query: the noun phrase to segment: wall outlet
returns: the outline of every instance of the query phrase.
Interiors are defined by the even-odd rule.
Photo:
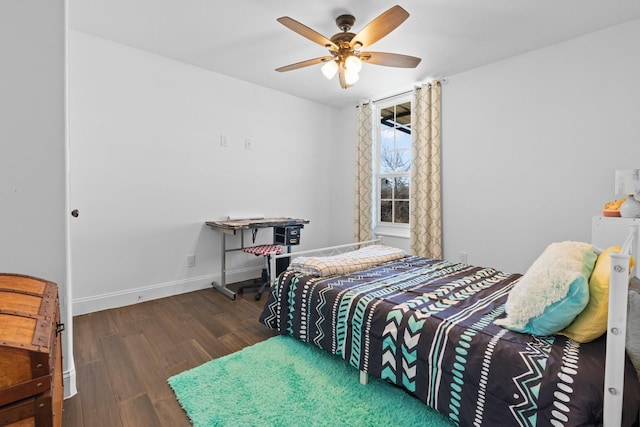
[[[195,265],[195,255],[187,255],[187,267],[194,267]]]
[[[225,135],[220,135],[220,146],[225,147],[227,147],[229,142],[228,137]]]
[[[466,264],[468,264],[468,256],[467,252],[461,252],[463,251],[459,252],[459,263]]]
[[[246,140],[245,138],[245,149],[247,150],[251,150],[252,148],[252,140],[247,138]]]

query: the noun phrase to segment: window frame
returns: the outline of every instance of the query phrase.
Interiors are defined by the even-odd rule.
[[[376,234],[383,235],[408,238],[411,218],[410,213],[411,176],[412,150],[413,143],[411,139],[408,147],[410,164],[409,169],[405,172],[399,172],[381,173],[381,167],[382,145],[381,131],[382,127],[380,117],[384,109],[408,103],[412,111],[413,107],[411,93],[393,97],[381,102],[375,103],[375,118],[374,122],[376,127],[374,134],[374,147],[375,159],[373,166],[373,174],[375,178],[375,209],[374,228]],[[392,203],[397,200],[402,201],[407,200],[409,203],[409,223],[404,223],[390,222],[382,221],[381,214],[382,192],[381,179],[385,177],[389,178],[406,177],[409,186],[407,199],[396,199],[394,193],[391,199]],[[413,128],[411,118],[408,124],[412,132]],[[397,151],[395,146],[393,151]],[[394,125],[394,129],[398,128]]]

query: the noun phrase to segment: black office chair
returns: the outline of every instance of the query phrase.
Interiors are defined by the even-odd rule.
[[[271,255],[276,255],[280,254],[282,250],[282,246],[276,245],[260,245],[256,246],[244,248],[241,250],[246,253],[250,253],[259,256],[263,256],[264,260],[264,265],[262,271],[261,279],[258,279],[255,283],[247,285],[240,286],[237,291],[239,294],[243,294],[245,289],[249,289],[258,288],[255,298],[256,301],[260,300],[262,294],[267,287],[270,286],[270,261]]]

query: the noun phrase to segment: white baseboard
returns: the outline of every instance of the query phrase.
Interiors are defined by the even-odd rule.
[[[75,367],[73,367],[68,371],[63,372],[63,381],[64,399],[72,397],[77,393],[76,378],[76,374]]]
[[[147,301],[202,289],[210,288],[212,282],[220,280],[220,274],[209,275],[189,278],[185,279],[115,292],[76,299],[73,300],[73,316],[119,307],[135,304],[140,302]],[[226,283],[233,283],[261,276],[262,267],[254,267],[245,269],[231,271],[227,271],[226,278]]]

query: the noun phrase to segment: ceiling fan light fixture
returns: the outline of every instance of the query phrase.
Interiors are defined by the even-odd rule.
[[[276,71],[281,72],[294,70],[323,63],[321,70],[324,76],[330,80],[338,73],[340,86],[344,89],[354,85],[359,79],[359,74],[364,61],[368,64],[404,68],[416,68],[422,59],[419,58],[395,53],[362,51],[362,49],[373,44],[393,31],[409,17],[409,13],[397,4],[376,17],[355,34],[350,31],[355,22],[355,17],[350,14],[344,14],[336,17],[336,24],[342,32],[334,34],[330,39],[288,16],[279,17],[277,21],[291,30],[319,45],[328,49],[328,56],[323,56],[277,68]]]
[[[354,55],[349,55],[345,60],[345,68],[350,71],[357,73],[362,69],[362,62],[359,57],[358,57]]]
[[[338,71],[338,65],[335,60],[328,60],[321,68],[321,70],[323,74],[326,78],[330,80],[335,76]]]
[[[345,81],[348,86],[350,86],[356,83],[359,79],[359,75],[357,71],[351,70],[347,68],[345,70]]]

